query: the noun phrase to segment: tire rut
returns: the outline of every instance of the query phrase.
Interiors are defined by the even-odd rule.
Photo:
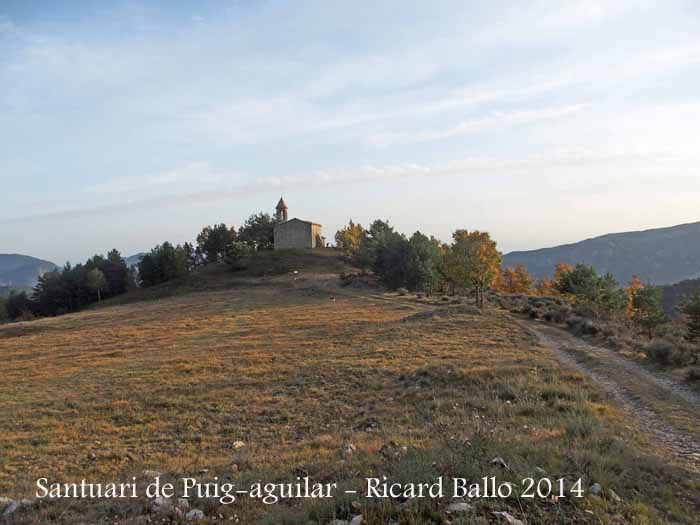
[[[536,336],[541,345],[551,350],[558,360],[565,366],[586,375],[602,387],[619,404],[623,411],[635,419],[641,429],[667,450],[684,466],[696,473],[700,473],[700,438],[676,427],[672,422],[672,416],[676,415],[700,422],[700,395],[668,379],[658,376],[636,363],[617,354],[611,350],[591,345],[558,328],[531,321],[517,321]],[[671,404],[673,409],[662,412],[656,404]]]

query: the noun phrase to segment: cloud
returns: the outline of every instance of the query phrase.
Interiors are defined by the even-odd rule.
[[[484,117],[465,120],[450,128],[425,132],[421,131],[415,132],[393,132],[376,135],[369,137],[369,143],[380,146],[387,146],[398,143],[410,143],[432,141],[452,138],[459,135],[489,131],[565,117],[582,111],[586,107],[585,103],[567,106],[548,108],[537,110],[523,110],[506,113],[500,112]]]
[[[105,197],[116,198],[90,207],[67,208],[0,219],[0,223],[15,223],[103,216],[156,208],[179,207],[228,200],[265,193],[278,193],[281,189],[293,187],[318,188],[414,178],[467,177],[475,179],[497,177],[516,177],[531,187],[542,180],[558,181],[558,186],[584,189],[593,183],[593,178],[580,179],[593,168],[600,173],[603,181],[613,186],[610,175],[616,173],[624,179],[630,172],[655,179],[673,170],[678,176],[683,174],[683,167],[695,165],[698,161],[697,155],[681,155],[671,150],[594,150],[582,148],[539,153],[520,158],[472,157],[430,164],[406,163],[339,168],[279,176],[260,177],[251,179],[238,173],[227,173],[211,169],[207,163],[193,163],[155,175],[140,177],[118,177],[99,185],[87,187],[84,191],[95,195],[94,200]]]

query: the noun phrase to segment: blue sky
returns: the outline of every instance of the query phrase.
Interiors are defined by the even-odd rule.
[[[692,1],[536,2],[283,2],[209,1],[173,2],[27,1],[0,0],[0,185],[4,199],[0,211],[0,253],[26,253],[62,263],[116,247],[126,255],[145,250],[160,242],[192,240],[203,225],[218,222],[239,225],[253,211],[272,211],[281,193],[290,206],[290,215],[323,223],[327,238],[351,218],[364,224],[383,217],[408,234],[418,229],[446,240],[455,228],[490,230],[502,251],[543,247],[614,231],[644,229],[700,220],[700,32],[700,4]]]

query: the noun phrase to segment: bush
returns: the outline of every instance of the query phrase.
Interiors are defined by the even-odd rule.
[[[670,341],[663,339],[661,340],[655,340],[646,345],[644,349],[644,352],[651,361],[666,366],[679,362],[679,353],[676,346]]]
[[[696,383],[700,383],[700,367],[696,366],[692,367],[686,372],[685,379],[686,382]]]

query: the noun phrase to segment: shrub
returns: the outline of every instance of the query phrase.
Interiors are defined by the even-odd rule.
[[[700,367],[695,366],[688,369],[685,376],[685,381],[687,382],[700,383]]]
[[[667,366],[671,364],[675,360],[676,348],[674,344],[667,340],[655,340],[645,346],[644,351],[648,358],[652,361],[659,364]]]

